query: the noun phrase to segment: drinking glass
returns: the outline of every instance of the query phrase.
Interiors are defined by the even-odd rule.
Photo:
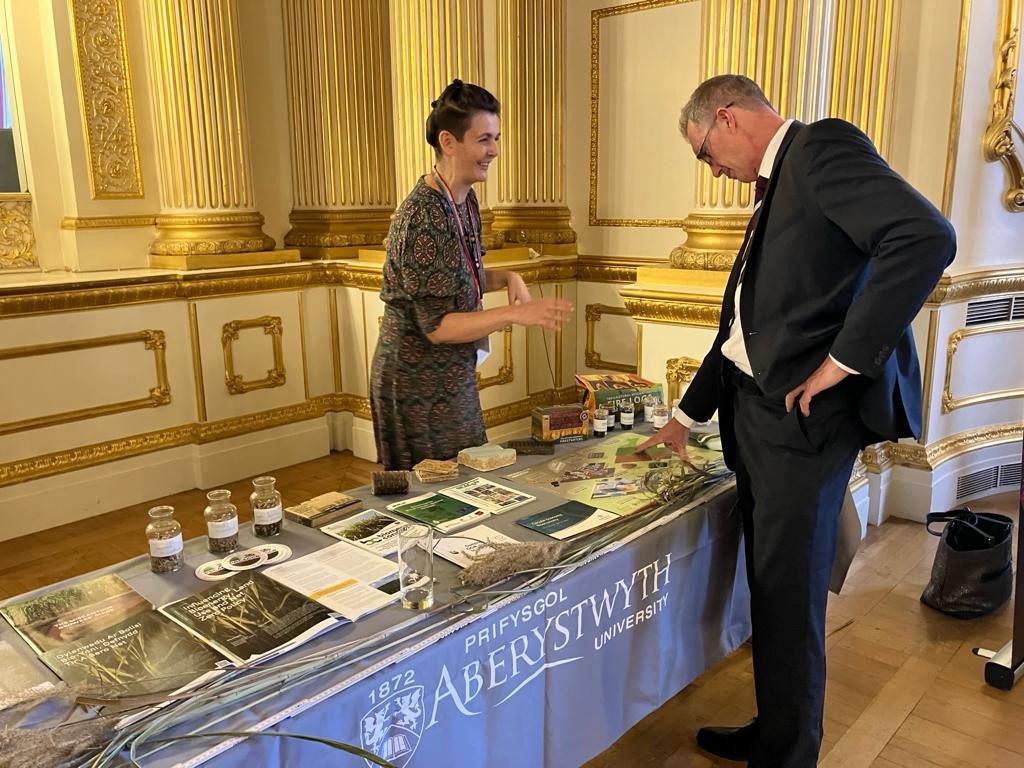
[[[433,604],[433,531],[429,526],[418,524],[410,524],[402,527],[397,533],[399,584],[403,607],[410,609],[429,609]]]

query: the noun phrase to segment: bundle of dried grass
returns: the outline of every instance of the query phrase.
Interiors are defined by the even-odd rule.
[[[0,764],[6,768],[38,768],[42,766],[67,766],[75,763],[77,758],[106,744],[113,736],[113,723],[110,718],[97,718],[75,722],[64,722],[76,708],[76,695],[61,684],[30,696],[5,708],[0,716]],[[56,726],[32,727],[42,722],[63,723]]]
[[[460,573],[460,579],[463,585],[475,588],[485,587],[501,582],[517,573],[550,567],[557,564],[565,548],[565,544],[557,541],[542,542],[493,543],[493,551],[481,556],[473,557],[474,562]]]

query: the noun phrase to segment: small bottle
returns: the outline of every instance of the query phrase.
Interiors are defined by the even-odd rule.
[[[280,534],[282,523],[282,496],[275,488],[275,477],[266,476],[253,479],[254,492],[250,495],[250,502],[253,514],[254,532],[257,537],[272,537]]]
[[[650,423],[653,421],[654,409],[657,404],[657,400],[653,394],[648,394],[643,397],[643,418],[646,423]]]
[[[222,489],[210,491],[207,495],[209,505],[205,508],[204,513],[208,529],[208,548],[211,553],[218,554],[230,553],[238,547],[238,521],[237,508],[230,501],[231,491]]]
[[[151,571],[155,573],[167,573],[177,571],[183,565],[183,543],[181,526],[174,518],[174,508],[170,506],[158,506],[149,510],[148,515],[150,520],[145,530],[149,545]]]
[[[594,411],[593,422],[593,430],[595,438],[604,438],[607,433],[607,426],[608,410],[603,407],[596,407]]]
[[[613,402],[608,404],[607,408],[608,412],[607,421],[607,430],[610,432],[615,430],[616,426],[617,411],[616,404]]]
[[[631,430],[634,425],[634,418],[635,414],[633,401],[627,400],[620,404],[619,409],[620,425],[623,430]]]
[[[668,424],[668,422],[672,416],[672,411],[671,407],[663,404],[659,404],[654,407],[653,420],[653,425],[655,429],[660,429]]]

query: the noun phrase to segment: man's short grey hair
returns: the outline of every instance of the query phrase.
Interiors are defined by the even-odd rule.
[[[710,122],[714,113],[720,108],[730,104],[748,109],[773,108],[758,84],[746,76],[729,74],[711,77],[698,86],[682,109],[679,121],[680,131],[685,137],[688,123],[703,126]]]

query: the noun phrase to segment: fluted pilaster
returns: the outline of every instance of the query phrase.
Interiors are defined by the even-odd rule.
[[[151,244],[151,265],[183,268],[260,263],[281,259],[260,252],[274,248],[274,241],[262,231],[263,218],[255,206],[244,92],[242,87],[236,0],[148,0],[144,3],[150,59],[149,73],[153,92],[161,178],[161,212],[156,221],[158,238]]]
[[[353,255],[358,248],[382,244],[395,206],[395,179],[392,134],[390,45],[387,0],[327,0],[315,4],[304,0],[284,0],[283,9],[291,134],[293,206],[290,218],[292,225],[284,244],[299,248],[304,258],[333,258]]]
[[[503,112],[503,140],[502,158],[497,167],[497,202],[494,207],[495,229],[504,232],[506,242],[531,246],[545,253],[575,253],[576,234],[571,227],[569,209],[565,206],[564,151],[564,46],[565,0],[496,0],[497,46],[497,89]]]
[[[884,153],[889,140],[888,116],[894,79],[895,43],[894,23],[900,0],[782,0],[770,3],[759,0],[710,0],[704,4],[701,47],[702,79],[725,73],[744,74],[759,83],[777,110],[784,116],[810,121],[829,116],[841,117],[862,127]],[[697,208],[685,219],[686,243],[671,252],[672,266],[690,269],[730,270],[749,218],[753,195],[750,185],[712,176],[708,167],[701,164],[696,181]]]
[[[397,196],[402,199],[434,162],[433,151],[425,142],[425,122],[430,112],[430,104],[455,77],[483,86],[484,78],[482,16],[482,0],[391,0],[391,45],[392,79],[403,86],[395,89],[394,100]],[[494,215],[489,211],[484,185],[477,185],[476,192],[480,202],[485,245],[490,249],[501,247],[504,237],[492,229]]]

